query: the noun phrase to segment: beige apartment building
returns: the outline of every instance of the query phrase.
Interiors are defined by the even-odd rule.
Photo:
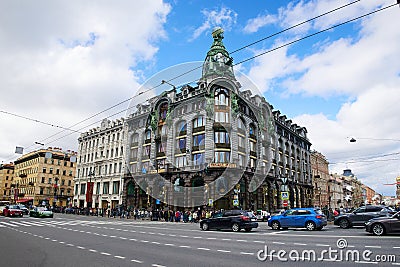
[[[329,197],[329,188],[328,184],[330,179],[329,170],[328,166],[329,164],[325,156],[319,152],[315,151],[311,151],[311,169],[313,180],[314,197],[313,202],[314,206],[323,207],[327,206],[331,206],[331,200]]]
[[[12,187],[13,187],[14,173],[14,165],[15,164],[12,163],[8,164],[1,164],[0,167],[0,200],[9,200],[9,201],[13,200],[14,194]]]
[[[65,206],[72,204],[74,183],[73,179],[75,175],[76,163],[76,152],[68,150],[63,152],[61,148],[53,148],[49,147],[48,149],[42,149],[28,153],[17,159],[14,163],[15,167],[14,184],[17,191],[15,202],[22,203],[29,205],[38,205]]]

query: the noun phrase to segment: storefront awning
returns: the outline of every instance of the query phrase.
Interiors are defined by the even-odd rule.
[[[28,202],[33,200],[33,198],[29,197],[31,198],[21,198],[15,201],[18,203],[21,203]]]

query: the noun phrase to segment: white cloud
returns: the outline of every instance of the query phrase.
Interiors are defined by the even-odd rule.
[[[251,19],[248,20],[243,30],[246,33],[252,33],[256,32],[261,28],[271,24],[273,24],[277,22],[277,17],[273,15],[267,14],[265,15],[260,15],[255,18]]]
[[[221,27],[225,30],[230,30],[232,26],[236,23],[237,17],[237,13],[233,10],[226,7],[221,7],[220,9],[208,10],[210,9],[205,9],[201,11],[205,19],[202,25],[195,29],[190,41],[197,39],[200,35],[209,30],[215,27]]]
[[[312,147],[326,155],[331,163],[330,170],[341,174],[344,168],[349,168],[366,184],[385,194],[394,194],[393,188],[382,185],[393,181],[399,174],[398,167],[399,159],[392,156],[381,156],[388,154],[400,152],[400,142],[382,140],[386,139],[399,139],[398,116],[400,112],[400,93],[400,61],[398,61],[398,45],[400,41],[400,30],[393,22],[398,16],[398,8],[392,8],[365,18],[353,27],[353,34],[333,41],[327,40],[316,45],[317,51],[306,51],[310,54],[302,58],[300,55],[288,53],[293,50],[282,49],[257,59],[249,72],[250,77],[258,83],[263,90],[281,90],[280,94],[324,99],[321,103],[316,102],[315,106],[321,105],[321,110],[324,110],[323,101],[341,101],[352,98],[353,102],[337,103],[342,106],[333,119],[326,114],[301,114],[292,119],[295,123],[307,127]],[[333,7],[328,5],[341,5],[334,1],[301,1],[296,5],[292,4],[285,10],[281,9],[281,17],[288,26],[313,16]],[[311,29],[316,30],[365,13],[389,2],[387,1],[361,1],[346,12],[339,15],[326,17],[306,26],[303,33]],[[359,137],[357,143],[349,143],[349,136]],[[297,36],[302,30],[293,33]],[[255,55],[261,51],[254,51]],[[311,11],[311,15],[305,10]]]
[[[158,49],[157,42],[167,37],[163,27],[171,7],[161,1],[122,1],[115,5],[111,5],[106,1],[99,1],[94,5],[84,2],[43,1],[32,3],[28,2],[22,5],[12,2],[3,1],[0,5],[0,71],[1,109],[67,127],[85,118],[134,95],[139,86],[136,73],[131,69],[142,61],[152,61]],[[0,158],[10,158],[16,145],[27,146],[59,131],[59,129],[45,126],[1,114],[0,119],[3,131],[0,132]],[[61,139],[48,146],[60,146],[66,149],[77,149],[77,133],[68,138]],[[126,108],[127,103],[91,120],[95,121]],[[124,111],[114,117],[125,116]]]

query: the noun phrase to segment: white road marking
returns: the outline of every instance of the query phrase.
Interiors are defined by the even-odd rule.
[[[331,246],[330,245],[324,244],[316,244],[316,246],[327,247]]]
[[[365,248],[381,248],[381,246],[373,246],[365,245]]]
[[[167,246],[175,246],[175,244],[167,243],[163,245]]]
[[[211,249],[207,248],[204,248],[200,247],[196,249],[200,250],[204,250],[209,251]]]
[[[266,242],[262,241],[255,240],[252,242],[257,243],[264,243]]]
[[[247,240],[235,240],[238,242],[247,242]]]
[[[128,240],[132,241],[136,241],[138,240],[134,238],[132,238]]]
[[[77,246],[77,248],[81,249],[85,249],[85,247]]]
[[[165,266],[157,264],[152,264],[153,267],[165,267]]]
[[[210,237],[206,239],[210,240],[215,240],[217,238],[213,237]]]
[[[154,241],[150,243],[155,244],[159,245],[161,243]]]
[[[131,262],[140,263],[140,264],[144,262],[138,260],[132,259]]]
[[[178,247],[183,248],[192,248],[189,246],[185,245],[181,245]]]
[[[227,238],[223,239],[221,240],[223,241],[231,241],[231,239]]]
[[[110,254],[105,252],[101,252],[100,254],[108,256],[112,255]]]
[[[271,242],[275,244],[279,244],[284,245],[286,243],[280,242]]]
[[[229,253],[232,251],[224,250],[217,250],[218,252]]]
[[[293,243],[293,245],[306,246],[308,245],[304,243]]]
[[[89,249],[90,252],[97,253],[98,251],[93,249]]]
[[[121,239],[126,240],[128,238],[122,237],[118,237]]]
[[[252,252],[240,252],[240,254],[245,255],[254,255],[254,253]]]
[[[116,255],[113,257],[121,259],[125,259],[125,257],[124,256],[120,256]]]

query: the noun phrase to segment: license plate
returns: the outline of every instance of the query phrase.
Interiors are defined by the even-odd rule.
[[[251,221],[256,221],[256,219],[251,219]]]

